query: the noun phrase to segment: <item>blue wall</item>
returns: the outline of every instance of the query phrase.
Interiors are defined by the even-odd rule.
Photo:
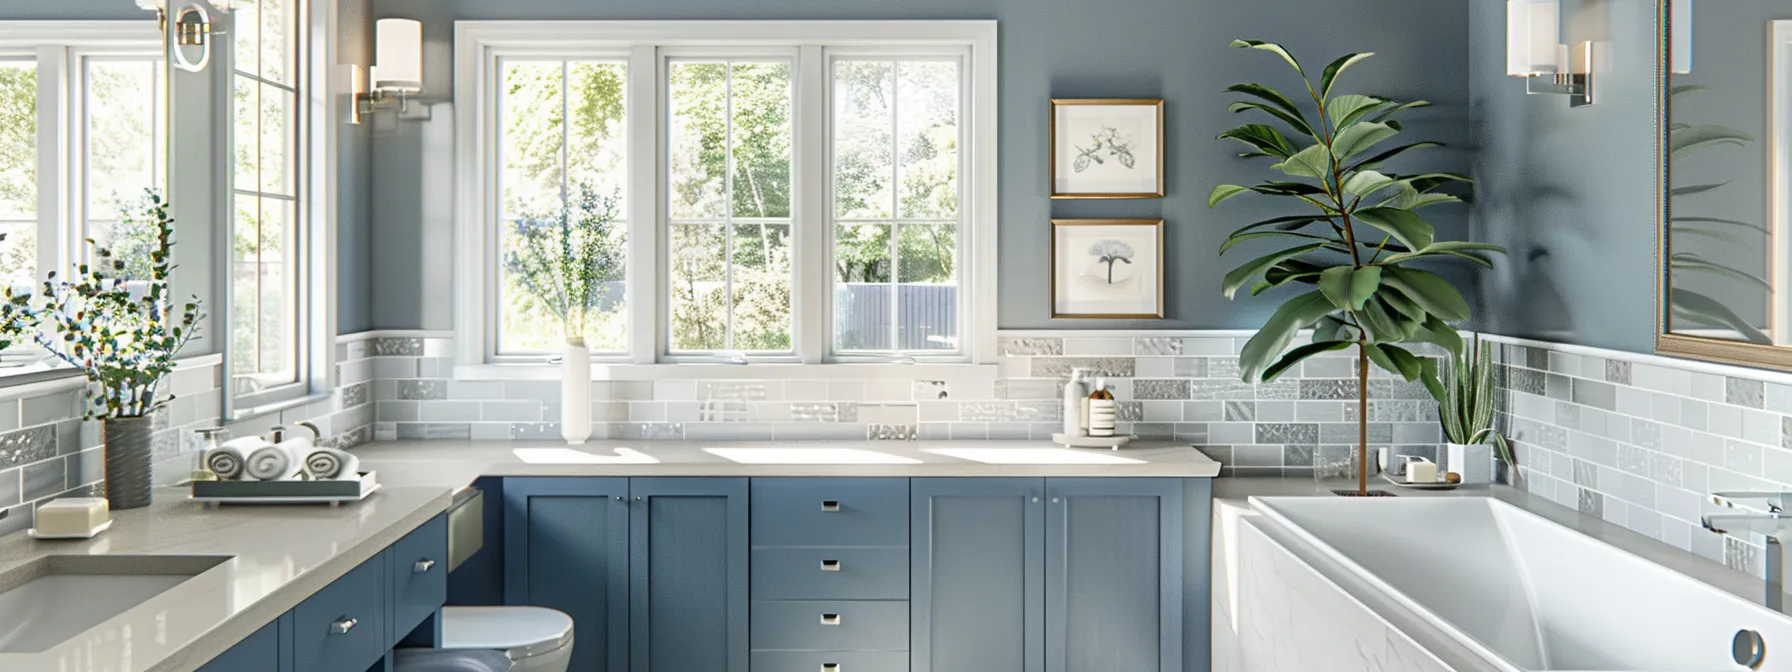
[[[1505,76],[1505,3],[1488,0],[1469,3],[1475,175],[1481,183],[1472,218],[1476,237],[1512,248],[1508,263],[1482,277],[1483,328],[1495,333],[1639,352],[1652,352],[1655,331],[1656,239],[1655,0],[1591,0],[1563,2],[1567,41],[1596,40],[1608,45],[1610,54],[1596,75],[1597,104],[1572,111],[1562,96],[1526,96],[1524,81]]]
[[[1375,51],[1381,55],[1353,69],[1341,86],[1403,99],[1425,98],[1438,104],[1409,118],[1408,135],[1452,144],[1419,163],[1398,168],[1469,168],[1468,5],[1503,6],[1493,0],[1119,0],[1108,2],[1077,0],[646,0],[618,4],[576,0],[373,0],[374,18],[401,16],[425,21],[427,97],[451,97],[451,22],[460,19],[995,19],[1001,22],[1000,326],[1007,328],[1255,328],[1274,306],[1270,299],[1227,302],[1217,289],[1228,266],[1251,255],[1248,248],[1218,260],[1216,246],[1235,225],[1287,211],[1241,198],[1212,213],[1205,206],[1206,195],[1217,183],[1256,180],[1268,174],[1263,165],[1233,159],[1234,147],[1213,137],[1238,122],[1226,109],[1226,85],[1255,80],[1278,86],[1295,86],[1286,67],[1270,55],[1227,49],[1233,37],[1282,41],[1316,69],[1347,51]],[[371,315],[373,328],[451,329],[450,258],[444,252],[452,221],[445,200],[451,196],[451,112],[438,104],[429,122],[408,122],[373,136]],[[1051,97],[1162,97],[1167,100],[1169,197],[1160,200],[1051,202],[1047,196],[1047,109]],[[1046,292],[1047,229],[1051,217],[1163,217],[1167,222],[1167,321],[1142,322],[1050,320]],[[1444,236],[1460,237],[1466,232],[1466,207],[1436,218]]]

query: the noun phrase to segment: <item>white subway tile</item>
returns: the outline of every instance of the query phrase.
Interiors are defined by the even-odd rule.
[[[1133,339],[1124,337],[1065,337],[1064,342],[1064,354],[1068,356],[1116,355],[1129,356],[1133,354]]]

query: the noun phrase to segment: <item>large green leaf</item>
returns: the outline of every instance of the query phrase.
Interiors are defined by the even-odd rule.
[[[1684,154],[1701,147],[1724,144],[1742,146],[1754,140],[1751,136],[1738,130],[1716,125],[1700,125],[1669,132],[1669,153],[1671,158],[1679,159]]]
[[[1284,48],[1278,44],[1257,40],[1235,40],[1229,45],[1234,48],[1247,48],[1267,51],[1278,55],[1304,77],[1304,71],[1296,59]]]
[[[1293,154],[1296,150],[1291,142],[1279,131],[1273,127],[1261,124],[1247,124],[1220,134],[1218,139],[1232,139],[1237,140],[1268,154],[1285,158]]]
[[[1428,173],[1410,176],[1401,176],[1403,182],[1411,186],[1420,193],[1425,193],[1439,186],[1453,182],[1473,183],[1472,178],[1456,173],[1440,172],[1442,173]]]
[[[1676,224],[1719,224],[1746,228],[1754,232],[1767,233],[1765,229],[1756,224],[1732,219],[1698,216],[1676,216],[1670,218],[1670,222]]]
[[[1295,153],[1286,160],[1270,167],[1289,175],[1298,177],[1319,178],[1327,177],[1331,170],[1331,157],[1327,147],[1322,144],[1315,144]]]
[[[1246,94],[1263,100],[1291,116],[1299,122],[1299,130],[1312,131],[1312,125],[1305,120],[1304,113],[1289,97],[1273,88],[1255,83],[1242,83],[1227,87],[1229,92]]]
[[[1397,291],[1387,290],[1389,291],[1378,291],[1376,295],[1378,300],[1382,301],[1387,307],[1403,318],[1410,320],[1423,321],[1428,315],[1423,308]]]
[[[1278,285],[1297,280],[1316,282],[1319,274],[1328,267],[1297,258],[1291,258],[1278,263],[1273,266],[1265,272],[1265,280],[1274,284]],[[1310,276],[1312,280],[1302,280]]]
[[[1458,252],[1493,252],[1504,254],[1507,250],[1502,246],[1492,244],[1461,241],[1439,241],[1418,251],[1396,254],[1384,259],[1382,263],[1396,264],[1419,258],[1434,256],[1459,256],[1448,253]]]
[[[1241,101],[1232,103],[1228,106],[1228,110],[1233,113],[1239,113],[1249,110],[1258,110],[1277,118],[1288,124],[1295,131],[1311,137],[1318,136],[1305,120],[1303,115],[1285,110],[1278,107],[1258,102]]]
[[[1675,287],[1670,290],[1670,305],[1676,318],[1682,318],[1698,324],[1727,327],[1741,334],[1751,342],[1764,345],[1772,343],[1772,339],[1721,302],[1706,295]]]
[[[1227,199],[1237,195],[1252,190],[1248,187],[1237,185],[1223,184],[1217,186],[1210,195],[1209,202],[1209,207],[1212,208]]]
[[[1343,191],[1350,196],[1364,197],[1400,183],[1397,179],[1373,170],[1365,170],[1356,172],[1346,179],[1343,185]]]
[[[1715,184],[1695,185],[1674,188],[1670,191],[1672,196],[1688,196],[1711,191],[1728,185],[1729,182]]]
[[[1408,351],[1395,345],[1387,343],[1378,343],[1369,346],[1368,354],[1370,359],[1385,370],[1399,374],[1404,380],[1411,381],[1417,379],[1422,373],[1422,360]]]
[[[1440,193],[1421,193],[1409,183],[1401,184],[1395,195],[1379,204],[1379,207],[1390,207],[1405,210],[1414,210],[1436,204],[1461,202],[1462,199],[1452,195]]]
[[[1397,113],[1407,110],[1431,106],[1431,102],[1420,100],[1397,105],[1382,110],[1369,120],[1378,122],[1387,120]]]
[[[1315,240],[1330,241],[1329,237],[1286,231],[1257,231],[1245,233],[1236,233],[1228,237],[1219,248],[1219,252],[1222,256],[1231,248],[1239,244],[1254,240],[1282,237],[1294,237],[1309,240]]]
[[[1389,208],[1379,207],[1358,211],[1355,215],[1356,220],[1388,233],[1410,250],[1423,250],[1432,245],[1436,231],[1433,226],[1411,211]]]
[[[1283,261],[1319,250],[1325,246],[1322,242],[1280,251],[1251,260],[1239,266],[1225,276],[1222,288],[1223,294],[1229,299],[1233,298],[1238,289],[1252,278]]]
[[[1364,152],[1377,143],[1397,135],[1399,131],[1388,124],[1375,122],[1361,122],[1341,131],[1333,140],[1332,151],[1338,161],[1343,162]]]
[[[1332,304],[1318,291],[1313,291],[1288,300],[1282,304],[1240,351],[1240,365],[1244,380],[1253,382],[1262,380],[1263,375],[1276,358],[1285,350],[1296,333],[1301,329],[1319,320],[1334,310]]]
[[[1355,341],[1355,330],[1349,325],[1335,315],[1327,315],[1314,324],[1312,333],[1311,342],[1316,343],[1327,341]]]
[[[1404,339],[1405,331],[1400,322],[1381,302],[1369,302],[1359,311],[1354,313],[1361,325],[1367,328],[1371,342],[1397,342]]]
[[[1669,97],[1672,98],[1687,93],[1699,91],[1709,91],[1710,87],[1702,85],[1680,85],[1675,86],[1670,89]]]
[[[1670,267],[1674,272],[1687,271],[1704,273],[1732,279],[1760,287],[1770,292],[1773,290],[1772,284],[1766,279],[1741,270],[1706,260],[1693,253],[1674,253],[1670,259]]]
[[[1459,333],[1435,316],[1428,315],[1423,323],[1410,337],[1412,341],[1437,345],[1452,354],[1462,352],[1463,342]],[[1384,298],[1393,296],[1393,293],[1383,293]]]
[[[1411,150],[1427,148],[1444,147],[1445,145],[1441,143],[1425,141],[1401,145],[1384,151],[1361,161],[1351,166],[1352,169],[1374,168],[1399,155]]]
[[[1363,60],[1373,56],[1374,52],[1348,54],[1335,60],[1324,69],[1320,93],[1321,98],[1328,97],[1337,77],[1349,67]]]
[[[1353,125],[1363,117],[1387,103],[1386,99],[1373,96],[1357,95],[1353,94],[1339,96],[1330,100],[1327,106],[1327,111],[1334,129],[1340,129],[1347,128]]]
[[[1302,361],[1320,353],[1348,348],[1353,342],[1345,340],[1331,340],[1329,341],[1318,341],[1297,347],[1287,353],[1279,360],[1263,372],[1263,382],[1272,382],[1288,370]]]
[[[1400,291],[1425,309],[1428,313],[1446,321],[1455,321],[1469,319],[1469,306],[1462,296],[1444,277],[1422,270],[1386,265],[1383,269],[1382,284]]]
[[[1267,227],[1273,226],[1283,231],[1297,230],[1313,223],[1329,220],[1325,218],[1316,216],[1299,215],[1279,217],[1263,220],[1246,225],[1234,231],[1231,235],[1236,235]]]
[[[1347,266],[1338,266],[1324,270],[1321,274],[1318,283],[1319,290],[1340,310],[1361,310],[1365,302],[1373,295],[1379,286],[1381,269],[1374,266],[1359,267]]]

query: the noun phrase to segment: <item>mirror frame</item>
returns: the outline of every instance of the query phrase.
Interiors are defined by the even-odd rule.
[[[1671,238],[1669,234],[1671,166],[1667,137],[1671,114],[1670,102],[1673,22],[1672,13],[1673,0],[1658,0],[1657,5],[1657,49],[1655,87],[1656,127],[1656,227],[1655,350],[1659,354],[1720,363],[1786,371],[1792,371],[1792,346],[1766,345],[1671,333],[1671,312],[1668,306],[1669,272],[1668,261],[1671,257]]]

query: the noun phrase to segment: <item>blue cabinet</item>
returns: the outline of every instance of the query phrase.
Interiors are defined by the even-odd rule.
[[[447,598],[447,579],[448,522],[445,516],[438,516],[392,545],[385,554],[388,563],[390,615],[386,645],[390,648],[437,613]],[[439,644],[439,622],[435,627],[423,643],[432,646]]]
[[[748,672],[748,483],[746,478],[633,478],[630,483],[631,502],[629,523],[630,669],[634,672]]]
[[[915,672],[957,672],[965,669],[992,672],[1040,672],[1045,669],[1045,480],[1036,478],[926,478],[911,481],[911,669]]]
[[[505,516],[505,603],[548,607],[567,613],[574,621],[574,647],[569,669],[585,672],[623,672],[629,669],[629,481],[623,478],[512,478],[504,482]]]
[[[1045,570],[1046,672],[1078,672],[1092,670],[1124,670],[1130,672],[1181,672],[1182,668],[1182,485],[1181,479],[1053,478],[1046,481]]]
[[[295,672],[337,672],[365,670],[378,661],[390,648],[385,631],[387,626],[386,575],[384,564],[378,556],[344,575],[297,606],[291,611],[293,628],[292,646]]]
[[[279,629],[282,621],[269,623],[225,652],[199,668],[198,672],[291,672],[290,661],[281,656]]]

